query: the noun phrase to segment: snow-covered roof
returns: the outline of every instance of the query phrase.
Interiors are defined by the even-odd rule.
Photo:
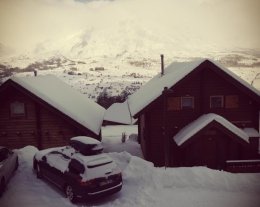
[[[127,124],[133,124],[135,120],[132,117],[130,113],[129,108],[127,101],[126,101],[122,103],[115,103],[110,106],[106,111],[105,113],[104,120],[118,123]]]
[[[68,85],[56,77],[52,75],[45,75],[47,76],[25,77],[14,77],[10,79],[15,82],[55,108],[68,116],[91,131],[98,135],[100,131],[102,125],[105,109]]]
[[[256,78],[253,82],[253,86],[260,91],[260,78]]]
[[[258,131],[256,129],[252,128],[244,128],[243,131],[250,137],[260,137],[260,135]]]
[[[244,131],[237,127],[233,124],[224,118],[216,114],[210,113],[209,114],[205,114],[201,116],[197,119],[186,126],[177,133],[173,138],[177,144],[178,145],[180,146],[181,145],[202,129],[206,126],[213,121],[215,121],[217,122],[227,129],[235,134],[242,139],[247,142],[249,142],[249,137]]]
[[[134,116],[162,94],[164,87],[172,88],[174,85],[186,76],[201,64],[207,60],[216,65],[219,69],[223,71],[235,79],[248,88],[256,94],[260,96],[260,91],[257,90],[245,81],[226,68],[215,62],[211,60],[205,59],[198,59],[198,60],[187,62],[174,62],[167,67],[165,69],[164,75],[158,74],[136,92],[130,96],[129,96],[128,100],[130,111],[132,116]]]

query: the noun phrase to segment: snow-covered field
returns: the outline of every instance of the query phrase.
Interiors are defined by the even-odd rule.
[[[189,206],[198,207],[260,207],[260,174],[233,174],[221,171],[212,170],[204,167],[182,168],[154,168],[153,164],[142,159],[142,155],[139,144],[133,139],[127,139],[125,143],[122,143],[121,138],[122,132],[126,132],[127,136],[138,131],[136,126],[108,126],[103,128],[102,132],[103,136],[103,144],[106,152],[116,161],[123,172],[123,178],[124,184],[122,190],[118,193],[108,197],[95,201],[84,203],[78,203],[77,206],[136,207],[159,207],[185,207]],[[35,147],[29,146],[16,151],[19,153],[20,165],[10,182],[4,195],[0,200],[0,207],[44,207],[49,206],[53,207],[70,206],[75,206],[69,202],[59,190],[47,182],[37,179],[32,170],[32,162],[33,156],[37,150]]]

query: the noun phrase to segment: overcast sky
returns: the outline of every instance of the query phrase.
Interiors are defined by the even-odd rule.
[[[18,50],[29,48],[47,39],[57,39],[74,34],[85,28],[94,28],[111,27],[119,22],[135,21],[137,23],[153,30],[159,30],[170,35],[180,32],[190,32],[195,33],[203,38],[212,37],[212,41],[225,39],[226,42],[230,42],[238,47],[260,48],[260,0],[0,0],[0,43]]]

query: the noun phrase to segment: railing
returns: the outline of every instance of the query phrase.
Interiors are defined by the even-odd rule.
[[[231,172],[234,173],[260,173],[260,161],[259,159],[257,160],[227,160],[226,163],[225,171]]]

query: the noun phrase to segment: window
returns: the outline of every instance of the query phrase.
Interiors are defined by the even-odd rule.
[[[68,166],[69,170],[69,172],[70,172],[77,175],[82,174],[85,172],[85,168],[83,164],[77,160],[76,159],[72,159]]]
[[[227,95],[225,98],[225,108],[230,108],[228,109],[234,108],[238,108],[239,106],[239,99],[237,95]]]
[[[210,96],[210,108],[223,108],[223,96]]]
[[[12,117],[20,117],[25,116],[25,104],[22,102],[14,101],[16,102],[12,102],[10,105],[11,118]]]
[[[182,97],[168,97],[167,102],[167,110],[170,111],[178,111],[182,109],[193,109],[194,107],[194,97],[188,96],[184,96]]]
[[[186,96],[188,97],[181,97],[181,108],[184,109],[193,109],[194,107],[194,97]]]
[[[172,110],[177,111],[181,109],[181,98],[179,97],[168,97],[167,100],[167,110],[170,111]]]

